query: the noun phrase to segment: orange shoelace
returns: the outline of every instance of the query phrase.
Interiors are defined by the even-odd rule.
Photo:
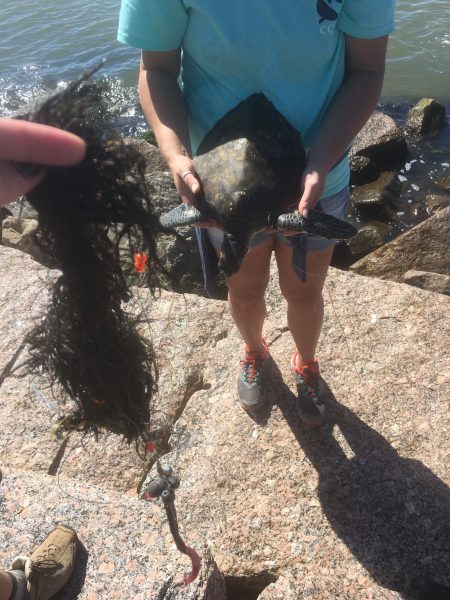
[[[247,346],[245,348],[245,358],[239,362],[242,372],[242,380],[246,383],[251,384],[258,383],[261,372],[261,367],[269,352],[267,345],[262,338],[263,352],[258,353],[250,352]]]

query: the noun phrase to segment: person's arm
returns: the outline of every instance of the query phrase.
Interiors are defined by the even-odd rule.
[[[85,154],[85,144],[83,140],[71,133],[52,127],[20,120],[0,118],[0,205],[3,205],[27,193],[41,181],[45,174],[45,168],[38,169],[32,174],[26,175],[13,163],[24,163],[40,165],[66,166],[75,164],[82,160]]]
[[[180,69],[181,51],[177,50],[160,52],[152,51],[142,51],[139,80],[139,96],[144,113],[155,135],[160,150],[172,173],[177,190],[183,202],[191,204],[195,202],[195,195],[200,189],[199,183],[195,176],[195,169],[192,161],[186,108],[181,90],[178,84],[178,78]]]
[[[316,206],[324,189],[326,175],[346,150],[353,139],[370,117],[377,104],[383,83],[388,36],[372,39],[356,38],[346,35],[346,68],[344,80],[327,112],[308,156],[308,163],[303,178],[302,194],[299,204],[299,211],[303,214]]]

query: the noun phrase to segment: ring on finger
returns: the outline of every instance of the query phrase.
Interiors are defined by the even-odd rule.
[[[195,175],[190,171],[186,171],[181,174],[181,177],[184,181],[184,178],[188,175]]]

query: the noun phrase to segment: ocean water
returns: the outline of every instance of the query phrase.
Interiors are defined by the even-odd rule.
[[[0,115],[9,115],[31,100],[54,89],[63,82],[75,78],[88,67],[94,66],[103,58],[108,59],[99,76],[107,79],[111,92],[111,98],[120,110],[122,127],[132,131],[144,127],[137,101],[136,89],[139,52],[116,42],[116,34],[120,0],[104,0],[100,3],[89,0],[45,0],[28,0],[22,3],[15,0],[0,0]],[[397,0],[397,28],[390,41],[383,98],[392,102],[408,101],[413,102],[426,94],[450,105],[450,0]]]

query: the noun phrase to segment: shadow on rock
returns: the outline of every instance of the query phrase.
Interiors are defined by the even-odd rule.
[[[285,384],[281,373],[277,365],[271,356],[267,359],[271,362],[267,365],[266,382],[266,403],[257,411],[247,414],[252,421],[261,427],[267,426],[270,417],[274,406],[280,402],[280,396],[289,405],[288,397],[290,401],[290,405],[293,405],[294,396],[291,390]]]
[[[323,511],[331,526],[378,585],[398,592],[406,599],[433,600],[440,598],[450,599],[450,588],[441,586],[450,586],[450,490],[433,472],[417,460],[402,458],[383,436],[366,424],[349,409],[339,404],[329,390],[329,399],[327,421],[319,430],[304,431],[285,403],[280,403],[280,409],[306,455],[319,474],[318,495]],[[429,590],[439,588],[443,595],[435,596]]]
[[[87,566],[89,555],[84,545],[79,540],[78,542],[77,552],[74,571],[68,583],[56,595],[52,596],[53,600],[73,600],[79,597],[85,582]]]

